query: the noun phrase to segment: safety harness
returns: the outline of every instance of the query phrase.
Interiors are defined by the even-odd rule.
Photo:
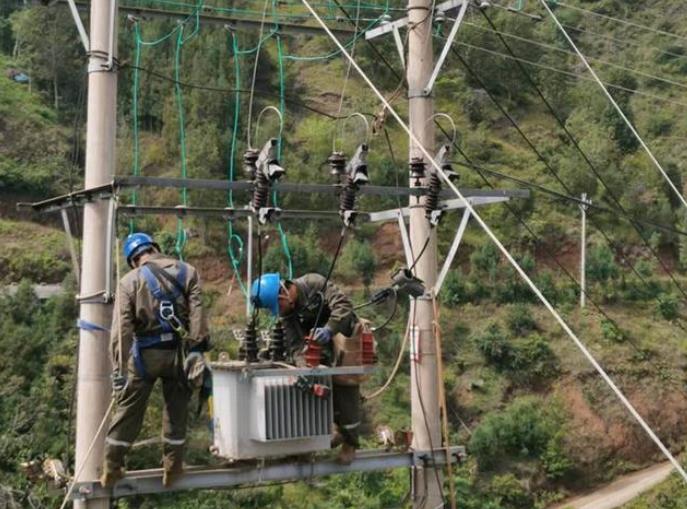
[[[151,293],[158,304],[155,314],[161,329],[161,333],[156,335],[144,336],[135,335],[131,353],[136,370],[142,377],[147,377],[145,366],[141,354],[141,350],[155,347],[168,342],[170,347],[177,344],[178,340],[186,338],[187,332],[185,326],[176,314],[175,305],[180,297],[186,298],[184,288],[187,272],[187,267],[185,263],[179,262],[176,278],[160,268],[151,264],[146,264],[141,267],[141,272]],[[160,276],[171,282],[171,290],[167,291],[160,283]]]

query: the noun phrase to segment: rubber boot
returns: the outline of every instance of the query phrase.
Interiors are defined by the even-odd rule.
[[[124,469],[121,467],[117,468],[111,469],[106,468],[100,478],[100,483],[103,488],[111,488],[115,485],[117,481],[121,480],[124,476]]]
[[[344,436],[337,430],[332,434],[331,444],[330,446],[332,449],[337,447],[344,443]]]
[[[163,473],[162,483],[164,487],[170,487],[177,479],[183,475],[183,463],[179,462],[174,464],[170,466],[165,466]]]
[[[348,443],[343,443],[340,450],[336,460],[338,464],[345,465],[350,465],[354,459],[356,454],[356,447]]]

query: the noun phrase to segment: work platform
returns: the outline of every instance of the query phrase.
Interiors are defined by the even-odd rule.
[[[448,461],[455,463],[460,462],[465,456],[465,447],[457,446],[448,448],[448,458],[446,448],[433,451],[389,452],[381,450],[360,450],[351,465],[341,465],[330,457],[316,456],[297,462],[265,462],[259,461],[243,462],[238,466],[223,468],[189,467],[182,476],[169,488],[162,486],[162,469],[153,469],[130,472],[111,489],[103,489],[97,481],[78,482],[71,497],[72,500],[82,500],[113,497],[114,498],[141,495],[203,489],[213,490],[307,480],[331,475],[358,472],[368,472],[396,468],[426,467],[446,465]]]

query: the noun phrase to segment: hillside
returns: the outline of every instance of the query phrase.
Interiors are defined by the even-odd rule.
[[[498,8],[512,3],[495,2],[485,13],[507,40],[507,49],[478,10],[471,9],[435,88],[436,110],[452,116],[458,129],[453,164],[463,187],[529,188],[532,197],[479,210],[671,450],[682,454],[687,436],[687,346],[684,340],[687,279],[687,218],[681,204],[549,20],[539,21]],[[471,457],[455,473],[459,506],[468,509],[538,509],[663,458],[572,343],[472,221],[439,301],[451,441],[467,445]],[[84,129],[83,56],[67,10],[57,5],[27,7],[10,2],[0,12],[0,283],[25,281],[17,297],[0,296],[0,354],[13,361],[0,366],[5,386],[0,395],[0,507],[53,507],[59,496],[24,478],[19,463],[48,456],[69,460],[73,452],[70,405],[75,368],[76,312],[70,262],[57,217],[32,216],[17,212],[14,205],[79,188],[83,178]],[[354,72],[346,81],[346,65],[324,37],[272,35],[259,44],[259,33],[229,32],[205,24],[196,29],[191,18],[181,45],[173,22],[148,20],[119,24],[118,175],[243,179],[242,153],[280,130],[272,109],[256,120],[267,105],[283,109],[281,159],[289,182],[330,182],[325,162],[335,144],[349,154],[367,137],[357,118],[336,122],[344,80],[343,114],[379,112],[381,107]],[[571,0],[555,10],[680,190],[684,189],[687,130],[687,6],[679,0]],[[218,220],[145,216],[118,225],[121,236],[131,227],[154,233],[167,253],[179,251],[200,269],[211,314],[215,351],[237,352],[231,329],[243,327],[244,300],[229,259],[245,270],[240,254],[245,228]],[[187,493],[118,502],[124,508],[306,507],[311,508],[406,507],[407,471],[346,475],[322,481],[218,493]],[[348,237],[333,276],[360,303],[374,287],[386,285],[390,271],[403,262],[396,226],[362,225]],[[336,222],[281,222],[282,232],[271,226],[265,229],[263,269],[288,272],[285,241],[295,273],[328,270],[340,229]],[[407,186],[407,138],[389,118],[370,137],[369,173],[373,184]],[[404,359],[399,375],[384,395],[365,404],[365,446],[375,446],[374,428],[382,423],[399,430],[410,425],[408,360]],[[143,189],[122,194],[122,201],[150,205],[243,206],[249,199],[244,193]],[[393,72],[401,71],[392,40],[375,43],[394,69],[387,68],[368,44],[356,42],[356,58],[406,117],[405,92]],[[383,384],[399,352],[408,306],[403,302],[395,321],[378,335],[381,368],[366,384],[366,393]],[[578,283],[580,236],[579,204],[568,198],[586,193],[599,208],[589,208],[588,305],[580,311]],[[633,509],[682,507],[683,485],[676,479],[628,507]],[[210,462],[206,416],[194,419],[189,463]],[[283,195],[279,204],[286,208],[335,210],[330,195]],[[65,281],[67,295],[41,304],[31,293],[28,283]],[[129,468],[154,468],[159,461],[157,447],[141,447],[130,456]],[[438,228],[442,254],[448,249],[459,218],[448,215]],[[161,409],[151,404],[140,439],[157,436]],[[363,198],[361,209],[395,208],[396,200]],[[360,313],[380,324],[391,310],[383,307]],[[9,80],[10,68],[31,75],[31,86]],[[251,122],[247,119],[256,53],[258,60]],[[540,155],[535,153],[497,106],[506,110]],[[381,7],[365,3],[361,18],[378,17]],[[302,7],[285,1],[274,8],[302,15]],[[524,2],[526,14],[543,14],[538,2]],[[449,27],[436,25],[436,48]],[[208,13],[224,2],[205,2]],[[653,27],[647,31],[616,19]],[[167,4],[148,0],[138,3],[162,7]],[[556,115],[542,102],[534,82]],[[244,1],[236,9],[258,8]],[[447,142],[439,131],[436,144]]]

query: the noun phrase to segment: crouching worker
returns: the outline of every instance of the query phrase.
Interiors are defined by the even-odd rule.
[[[312,333],[315,341],[322,346],[328,364],[336,365],[335,339],[351,338],[358,330],[359,321],[354,312],[350,299],[332,283],[320,274],[311,273],[293,280],[282,280],[277,273],[269,273],[254,281],[251,290],[252,301],[256,307],[268,309],[274,316],[278,315],[285,334],[285,342],[288,359],[297,364],[302,364],[302,354],[305,347],[305,338]],[[338,456],[338,461],[343,464],[350,464],[354,458],[358,443],[360,420],[360,391],[358,382],[349,380],[338,380],[334,377],[333,404],[336,429],[331,447],[341,446]]]
[[[201,384],[205,366],[203,353],[208,347],[208,331],[202,307],[200,283],[196,269],[189,264],[161,254],[159,247],[150,236],[143,233],[133,233],[126,238],[123,251],[131,270],[119,282],[111,332],[113,370],[114,412],[105,442],[105,457],[101,481],[102,487],[112,487],[124,474],[124,457],[140,432],[149,396],[157,379],[161,379],[164,401],[162,430],[163,448],[163,484],[168,487],[182,472],[189,400],[193,389]]]

